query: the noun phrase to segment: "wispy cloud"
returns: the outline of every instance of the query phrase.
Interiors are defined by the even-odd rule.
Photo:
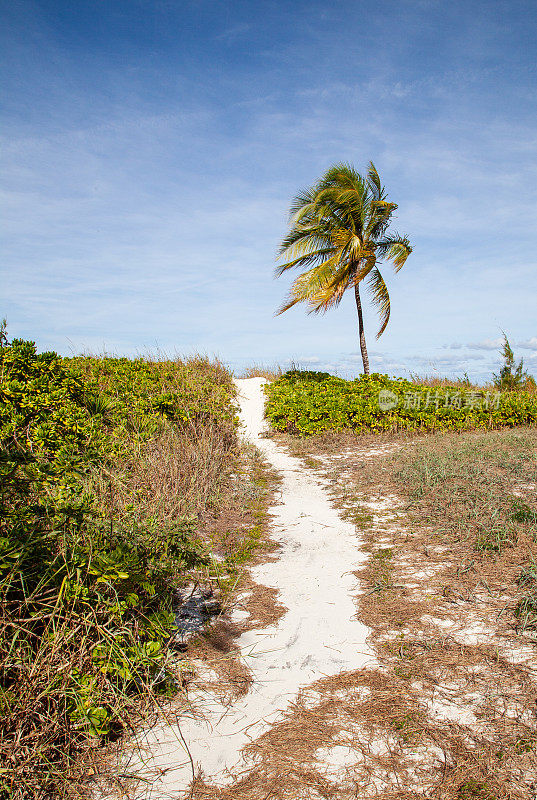
[[[471,350],[496,351],[501,347],[503,343],[503,337],[499,337],[495,339],[486,339],[480,342],[476,343],[469,343],[465,346]]]
[[[251,31],[253,26],[251,24],[244,22],[239,22],[222,31],[217,34],[216,39],[223,41],[227,44],[230,45],[236,42],[240,38],[246,35]]]
[[[517,343],[517,347],[530,350],[537,350],[537,336],[533,336],[527,340]]]

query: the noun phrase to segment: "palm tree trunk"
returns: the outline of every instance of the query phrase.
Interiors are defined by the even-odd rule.
[[[369,362],[366,344],[363,321],[361,300],[359,290],[359,284],[355,283],[355,296],[358,315],[360,348],[363,362],[363,368],[364,374],[368,375],[370,373]]]

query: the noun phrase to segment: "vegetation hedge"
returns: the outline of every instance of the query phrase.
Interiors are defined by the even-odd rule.
[[[193,464],[199,456],[198,437],[209,438],[210,456],[232,466],[236,445],[235,391],[229,373],[220,365],[202,358],[172,362],[152,362],[145,359],[85,358],[63,359],[53,352],[38,354],[34,343],[16,339],[0,348],[0,762],[0,798],[52,798],[67,793],[70,765],[88,737],[107,737],[123,727],[138,697],[173,691],[177,678],[170,670],[169,647],[174,631],[173,593],[191,571],[210,568],[210,556],[197,534],[195,513],[162,513],[157,505],[147,506],[151,489],[132,480],[142,453],[161,437],[184,443],[192,438]],[[198,473],[187,476],[189,484],[200,482]]]
[[[329,430],[351,429],[376,433],[409,430],[433,431],[442,429],[465,430],[476,428],[498,428],[537,423],[537,396],[526,391],[498,392],[485,390],[442,388],[438,389],[401,379],[393,379],[381,374],[373,374],[352,380],[345,380],[326,373],[292,370],[266,386],[267,399],[265,413],[274,429],[304,436],[316,434]],[[386,401],[383,408],[379,403],[379,395]]]

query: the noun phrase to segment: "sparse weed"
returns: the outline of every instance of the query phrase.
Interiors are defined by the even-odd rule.
[[[495,800],[495,796],[488,785],[484,782],[474,779],[468,779],[458,787],[458,797],[462,800]]]
[[[488,529],[478,531],[476,538],[475,549],[482,552],[492,552],[501,553],[504,548],[516,544],[517,538],[516,531],[501,526],[492,526]]]
[[[518,582],[519,588],[529,590],[521,597],[516,606],[514,612],[515,616],[519,619],[522,630],[537,628],[537,563],[531,562],[530,564],[522,568]]]

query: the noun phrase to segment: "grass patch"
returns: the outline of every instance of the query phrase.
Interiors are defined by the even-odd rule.
[[[247,379],[259,377],[265,378],[269,381],[274,381],[280,379],[285,372],[284,368],[277,364],[268,365],[263,363],[251,363],[234,376],[240,379]]]
[[[395,475],[401,487],[438,533],[456,540],[472,540],[477,551],[500,554],[505,548],[515,545],[522,534],[534,540],[537,535],[536,508],[530,505],[530,498],[522,507],[514,493],[519,485],[534,484],[537,479],[537,431],[529,428],[510,431],[478,433],[462,435],[448,434],[437,437],[418,440],[402,450],[394,458]]]
[[[496,796],[493,792],[492,788],[482,781],[471,779],[461,784],[458,789],[458,797],[462,800],[495,800]]]
[[[357,504],[342,511],[342,517],[350,522],[360,529],[364,529],[368,527],[372,520],[372,514],[364,507]],[[304,463],[308,464],[307,459]]]

